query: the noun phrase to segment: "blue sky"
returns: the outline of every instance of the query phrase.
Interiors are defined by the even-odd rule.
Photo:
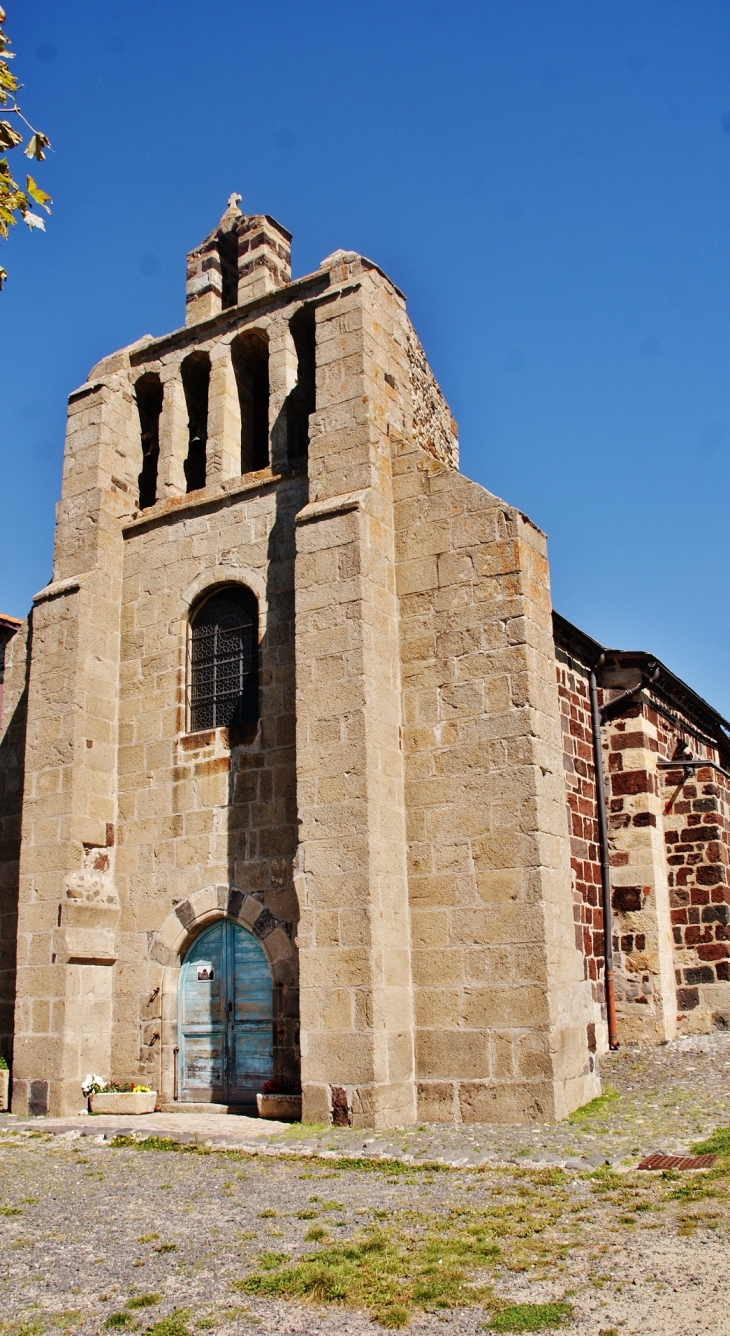
[[[730,3],[726,0],[370,0],[366,3],[218,0],[96,1],[5,0],[26,113],[50,136],[55,152],[35,175],[56,201],[46,236],[17,229],[0,254],[11,278],[0,298],[0,610],[21,616],[50,574],[54,507],[59,493],[66,397],[102,355],[147,333],[160,334],[183,323],[185,255],[215,224],[232,189],[242,192],[244,211],[271,213],[293,232],[293,273],[307,273],[336,247],[354,248],[377,261],[408,296],[410,313],[460,427],[463,471],[526,512],[548,533],[555,607],[607,645],[651,650],[718,708],[730,716],[728,462],[730,458]]]

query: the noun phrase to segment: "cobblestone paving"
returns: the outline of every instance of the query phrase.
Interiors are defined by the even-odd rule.
[[[443,1236],[445,1251],[462,1230],[486,1229],[495,1241],[494,1257],[469,1277],[508,1301],[536,1303],[567,1299],[575,1313],[565,1330],[583,1336],[614,1332],[647,1336],[693,1336],[699,1332],[730,1333],[730,1284],[726,1262],[730,1219],[730,1175],[650,1175],[634,1171],[637,1159],[650,1150],[678,1151],[730,1121],[730,1036],[717,1035],[640,1053],[627,1051],[603,1060],[603,1083],[617,1094],[571,1123],[535,1128],[429,1127],[376,1137],[347,1129],[303,1134],[297,1127],[251,1143],[256,1153],[220,1148],[184,1153],[113,1145],[89,1118],[82,1137],[76,1129],[49,1136],[50,1120],[36,1120],[31,1133],[5,1118],[0,1135],[0,1333],[4,1336],[45,1336],[66,1332],[85,1336],[117,1329],[173,1336],[210,1330],[231,1336],[260,1332],[360,1335],[380,1329],[369,1312],[332,1304],[319,1307],[242,1292],[248,1277],[278,1275],[286,1264],[373,1229],[413,1250]],[[410,1331],[461,1336],[487,1330],[494,1309],[485,1304],[411,1314]],[[387,1155],[399,1159],[356,1167],[345,1158]]]

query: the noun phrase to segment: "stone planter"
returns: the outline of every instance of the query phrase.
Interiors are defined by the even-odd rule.
[[[9,1107],[9,1088],[10,1072],[7,1070],[0,1070],[0,1111],[7,1111]]]
[[[263,1094],[259,1093],[256,1097],[259,1117],[267,1119],[301,1122],[302,1102],[301,1095],[287,1094]]]
[[[95,1114],[134,1115],[154,1113],[157,1094],[156,1090],[149,1092],[107,1092],[95,1093],[90,1096],[90,1113]]]

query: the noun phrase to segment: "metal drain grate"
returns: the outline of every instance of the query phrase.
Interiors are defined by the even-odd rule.
[[[638,1165],[639,1170],[662,1170],[673,1169],[682,1170],[710,1168],[717,1158],[715,1154],[707,1154],[696,1156],[667,1155],[660,1153],[654,1153],[645,1157]]]

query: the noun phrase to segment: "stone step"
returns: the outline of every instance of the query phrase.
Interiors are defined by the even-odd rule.
[[[165,1114],[211,1114],[234,1115],[258,1117],[256,1105],[234,1105],[204,1102],[177,1102],[173,1102],[160,1104],[158,1111]]]

